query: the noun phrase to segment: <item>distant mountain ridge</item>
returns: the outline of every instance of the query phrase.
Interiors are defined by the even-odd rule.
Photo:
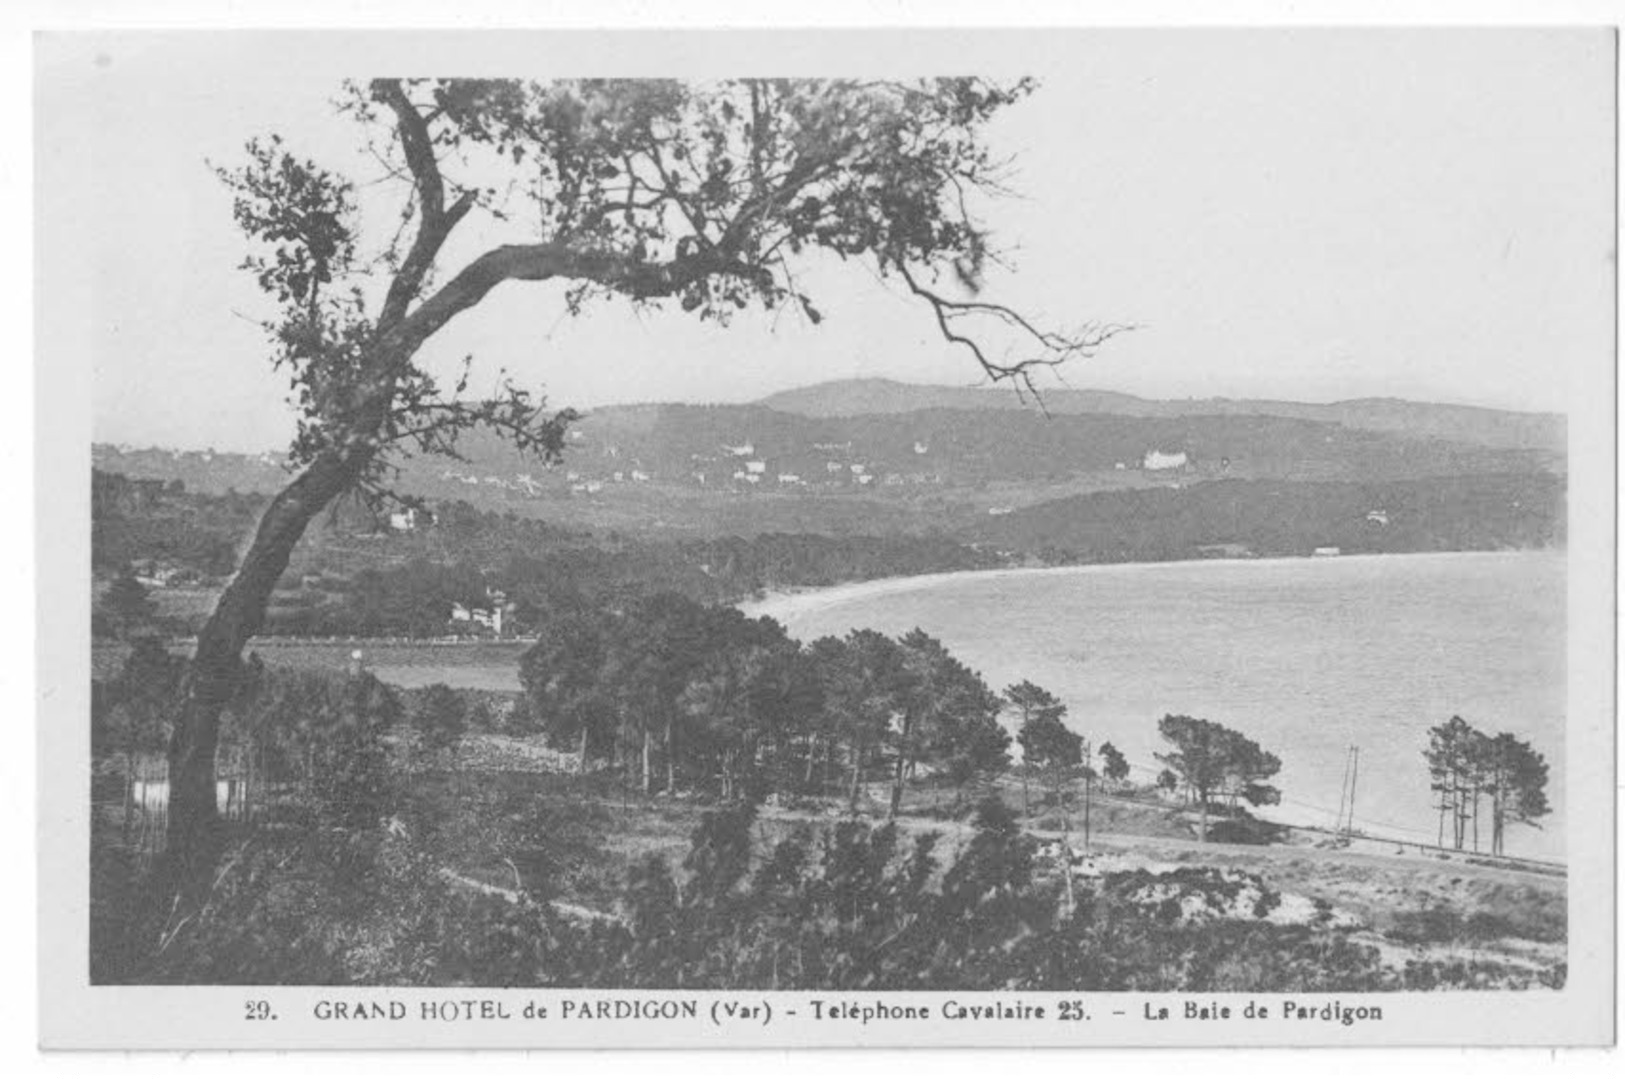
[[[1045,398],[1049,416],[1006,391],[931,387],[867,380],[812,387],[755,404],[645,404],[597,408],[570,429],[562,464],[550,469],[487,432],[471,432],[459,445],[463,460],[423,457],[404,459],[394,489],[441,505],[463,501],[483,509],[515,512],[570,527],[708,535],[790,532],[841,535],[980,531],[1006,519],[988,538],[998,543],[1028,507],[1090,493],[1147,488],[1183,489],[1212,480],[1384,484],[1479,476],[1560,475],[1566,470],[1563,418],[1401,401],[1346,402],[1333,405],[1232,401],[1159,402],[1094,391],[1056,391]],[[95,468],[137,480],[178,481],[194,493],[273,492],[290,479],[280,456],[143,449],[94,445]],[[862,406],[851,416],[820,413]],[[1061,533],[1046,519],[1039,531]]]
[[[1042,407],[1053,415],[1101,414],[1146,417],[1182,417],[1204,415],[1254,415],[1337,423],[1347,427],[1419,438],[1471,443],[1494,448],[1533,450],[1564,454],[1567,446],[1567,418],[1559,414],[1502,410],[1473,406],[1412,401],[1395,398],[1362,398],[1323,404],[1257,399],[1205,398],[1154,400],[1111,391],[1051,388],[1043,393]],[[960,387],[903,383],[881,377],[832,381],[773,394],[756,403],[773,410],[823,418],[899,414],[930,409],[983,410],[1037,409],[1031,399],[1024,403],[1009,387]]]

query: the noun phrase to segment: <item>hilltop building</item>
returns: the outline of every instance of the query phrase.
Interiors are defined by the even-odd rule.
[[[1161,471],[1186,468],[1190,463],[1189,453],[1182,451],[1166,453],[1158,449],[1148,450],[1144,457],[1142,466],[1145,471]]]

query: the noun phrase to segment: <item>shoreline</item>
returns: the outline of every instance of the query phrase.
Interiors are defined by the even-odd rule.
[[[1071,576],[1105,573],[1146,571],[1164,567],[1219,566],[1273,566],[1311,562],[1368,564],[1379,560],[1432,558],[1449,559],[1500,557],[1510,555],[1566,553],[1564,548],[1522,548],[1505,550],[1432,551],[1352,554],[1322,557],[1294,555],[1247,558],[1208,558],[1096,563],[1054,566],[1026,566],[976,570],[962,570],[877,578],[816,587],[797,587],[769,590],[760,598],[737,601],[734,606],[749,617],[786,618],[851,602],[929,589],[950,581],[988,581],[1047,574]]]

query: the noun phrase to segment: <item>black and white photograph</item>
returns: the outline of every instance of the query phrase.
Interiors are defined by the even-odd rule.
[[[39,429],[60,586],[42,594],[42,880],[63,950],[51,1041],[116,1047],[333,1043],[601,1044],[613,1029],[656,1044],[1003,1044],[1608,1042],[1613,1037],[1615,33],[1608,28],[1260,28],[638,34],[127,31],[42,33],[34,46]],[[82,1002],[219,1000],[196,1024]]]

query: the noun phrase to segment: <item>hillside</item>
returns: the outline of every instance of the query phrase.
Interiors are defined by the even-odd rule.
[[[1358,424],[1242,410],[1239,402],[1201,403],[1239,411],[1179,414],[1180,404],[1094,394],[1048,401],[1052,415],[1016,407],[1005,393],[926,387],[911,411],[814,416],[757,405],[636,405],[597,410],[572,427],[562,466],[548,469],[488,435],[472,434],[459,447],[465,460],[426,458],[405,460],[396,489],[435,501],[453,501],[579,527],[696,535],[747,535],[771,531],[888,534],[959,530],[980,515],[1002,514],[1058,498],[1231,479],[1355,483],[1411,481],[1437,477],[1564,471],[1562,450],[1509,443],[1546,443],[1562,430],[1560,418],[1397,402],[1270,406],[1322,414],[1334,409],[1365,418]],[[199,493],[271,492],[288,478],[276,456],[98,446],[92,451],[95,468],[135,479],[175,481]],[[920,388],[874,383],[874,408],[901,406]],[[799,391],[837,405],[853,382]],[[1477,439],[1452,440],[1413,433],[1424,428],[1472,433]],[[992,407],[944,407],[939,401],[1006,402]],[[1096,404],[1104,411],[1067,413],[1061,406]],[[1411,431],[1378,430],[1382,422]]]
[[[1565,539],[1565,484],[1558,475],[1526,474],[1378,483],[1286,483],[1267,481],[1218,481],[1181,488],[1100,493],[1050,501],[985,521],[975,538],[1002,548],[1040,552],[1051,561],[1146,561],[1180,558],[1310,554],[1317,549],[1335,548],[1343,554],[1441,550],[1529,549],[1560,545]]]
[[[1044,392],[1042,406],[1054,415],[1096,414],[1153,417],[1257,415],[1340,424],[1353,429],[1397,434],[1412,438],[1467,442],[1496,448],[1539,450],[1560,454],[1566,451],[1566,418],[1551,413],[1530,413],[1385,398],[1368,398],[1321,404],[1268,400],[1218,398],[1151,400],[1126,394],[1093,390],[1053,389]],[[765,407],[812,417],[891,415],[927,409],[1034,410],[1032,401],[1023,402],[1009,388],[914,385],[883,379],[856,379],[830,382],[778,393],[758,402]]]

